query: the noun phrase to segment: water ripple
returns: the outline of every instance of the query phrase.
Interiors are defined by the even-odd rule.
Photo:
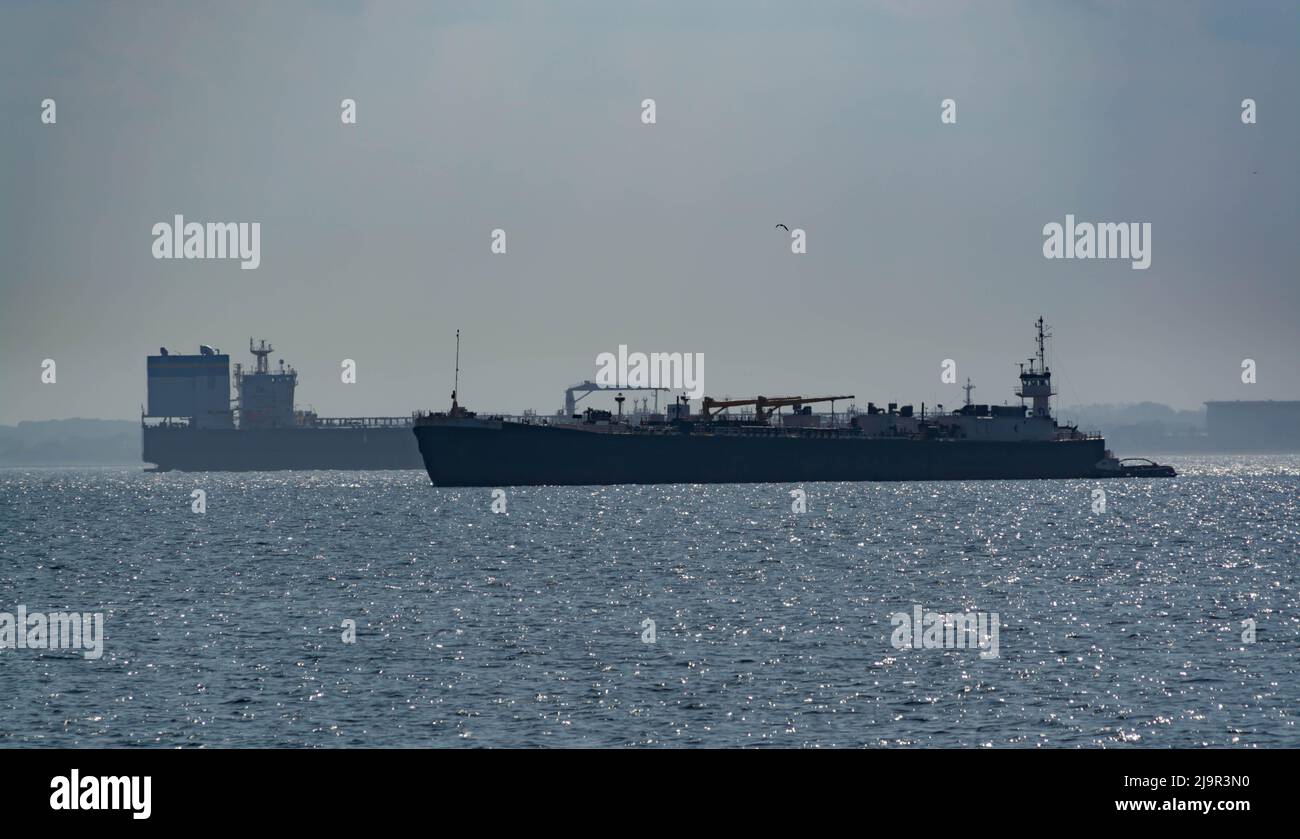
[[[560,746],[1297,746],[1300,519],[1300,458],[1178,458],[1175,480],[806,484],[808,512],[795,515],[785,485],[511,489],[506,514],[492,514],[489,490],[434,489],[416,472],[161,475],[109,470],[0,470],[0,611],[103,611],[106,638],[103,658],[86,661],[77,651],[0,650],[0,745],[413,746],[417,745]],[[895,650],[890,615],[918,604],[942,612],[982,610],[1001,616],[1000,657],[984,660],[972,650]],[[206,491],[207,513],[191,513],[190,491]],[[1106,512],[1090,510],[1096,487],[1106,489]],[[357,643],[343,644],[343,621],[356,621]],[[656,643],[642,643],[644,619],[655,621]],[[1256,642],[1243,641],[1242,621],[1256,621]]]

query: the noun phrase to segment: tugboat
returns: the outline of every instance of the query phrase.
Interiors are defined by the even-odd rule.
[[[1159,464],[1147,458],[1131,458],[1119,459],[1109,456],[1098,465],[1098,469],[1110,473],[1117,477],[1175,477],[1177,473],[1172,466]]]

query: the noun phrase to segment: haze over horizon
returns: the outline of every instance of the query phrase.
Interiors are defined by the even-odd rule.
[[[1042,313],[1053,330],[1059,405],[1153,401],[1187,409],[1211,399],[1300,399],[1300,167],[1296,163],[1300,6],[1292,3],[817,3],[587,4],[431,8],[420,4],[133,5],[8,3],[0,12],[0,253],[0,423],[71,417],[134,418],[145,399],[145,355],[215,345],[246,364],[248,337],[267,338],[300,374],[298,402],[328,416],[397,415],[450,403],[455,329],[462,328],[461,401],[474,410],[554,412],[569,384],[594,377],[596,355],[618,350],[703,353],[709,394],[856,393],[857,401],[961,404],[960,383],[973,378],[976,402],[1011,402],[1017,366],[1033,352],[1033,320]],[[261,266],[243,271],[235,260],[154,260],[152,227],[179,214],[192,221],[261,223]],[[1150,222],[1153,260],[1145,271],[1124,260],[1045,260],[1042,227],[1070,215],[1087,222]],[[807,230],[808,253],[796,256],[778,223]],[[340,123],[340,100],[357,101],[357,125]],[[939,383],[942,360],[957,361],[957,385]],[[356,360],[357,384],[340,383],[341,360]],[[1258,123],[1242,124],[1241,101],[1257,101]],[[508,253],[491,253],[491,231],[506,230]],[[941,100],[956,100],[956,124],[941,124]],[[41,383],[41,362],[57,361],[57,384]],[[1257,384],[1241,383],[1241,361],[1257,362]],[[43,99],[57,101],[57,123],[41,123]],[[641,123],[645,98],[656,100],[656,124]]]

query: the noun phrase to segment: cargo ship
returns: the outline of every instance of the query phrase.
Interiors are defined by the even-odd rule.
[[[796,396],[717,400],[705,397],[696,413],[682,396],[663,414],[646,410],[624,414],[622,392],[617,396],[618,413],[594,409],[550,417],[480,416],[457,403],[458,366],[450,411],[418,414],[412,430],[433,486],[490,486],[788,482],[1147,477],[1173,476],[1171,466],[1120,461],[1107,451],[1104,437],[1055,422],[1050,399],[1055,395],[1045,353],[1046,333],[1042,317],[1037,320],[1037,353],[1021,366],[1018,405],[972,404],[968,379],[965,404],[957,410],[931,412],[893,403],[834,413],[834,404],[855,396]],[[812,413],[813,404],[831,403],[830,415]]]
[[[143,459],[155,471],[211,471],[417,469],[423,465],[411,432],[413,417],[319,417],[314,411],[295,408],[297,372],[280,360],[277,369],[270,369],[269,356],[274,350],[264,339],[257,346],[250,338],[250,350],[256,361],[251,371],[235,363],[233,399],[230,356],[204,344],[195,355],[170,353],[164,346],[156,356],[147,356],[148,407],[142,411]]]

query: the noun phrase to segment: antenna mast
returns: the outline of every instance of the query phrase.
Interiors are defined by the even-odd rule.
[[[269,354],[273,352],[273,347],[269,345],[265,339],[261,340],[260,346],[255,347],[253,338],[250,337],[250,353],[254,354],[256,358],[256,374],[269,374],[268,361]]]
[[[460,332],[459,328],[456,332],[455,370],[454,375],[454,384],[452,393],[453,409],[457,407],[458,378],[459,370],[459,354]]]
[[[1036,344],[1037,342],[1037,351],[1036,355],[1038,362],[1039,372],[1047,372],[1045,360],[1045,341],[1053,336],[1045,330],[1045,326],[1044,319],[1041,315],[1036,321],[1037,333]]]

